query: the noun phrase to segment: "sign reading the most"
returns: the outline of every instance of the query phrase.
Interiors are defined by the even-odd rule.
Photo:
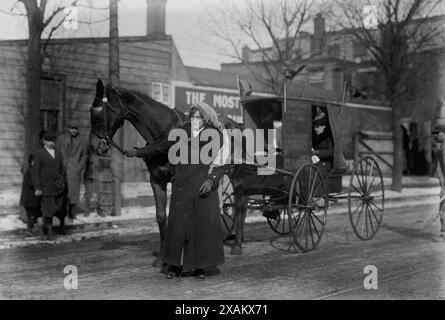
[[[242,122],[242,112],[239,95],[236,91],[230,92],[223,90],[219,91],[215,89],[200,89],[187,87],[175,86],[175,106],[179,109],[185,112],[197,101],[204,102],[213,107],[217,113],[225,115],[238,122]]]

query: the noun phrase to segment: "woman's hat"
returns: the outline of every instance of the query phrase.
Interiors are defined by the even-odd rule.
[[[198,101],[193,104],[192,108],[194,107],[198,109],[202,115],[204,122],[209,124],[220,130],[221,132],[225,129],[223,124],[219,121],[218,116],[216,112],[212,107],[207,104],[203,102]]]

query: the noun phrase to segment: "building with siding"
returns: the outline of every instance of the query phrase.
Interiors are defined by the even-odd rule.
[[[80,132],[87,136],[90,126],[90,116],[89,111],[95,95],[95,84],[98,78],[108,81],[109,73],[109,38],[71,38],[69,39],[54,39],[50,41],[43,61],[41,83],[42,92],[41,121],[42,128],[54,127],[60,133],[66,130],[66,125],[69,120],[78,120],[81,125]],[[147,24],[147,36],[119,38],[120,62],[120,86],[133,89],[145,93],[170,106],[171,81],[188,81],[187,73],[171,36],[165,34],[165,19],[158,19],[156,24],[151,23]],[[24,114],[26,98],[26,72],[25,68],[27,40],[9,41],[0,41],[0,188],[9,187],[20,183],[24,143]],[[146,170],[144,162],[133,159],[124,159],[124,181],[142,181],[146,179]],[[124,148],[143,146],[145,142],[132,126],[127,123],[124,127]],[[165,1],[149,0],[148,20],[154,16],[165,16]]]

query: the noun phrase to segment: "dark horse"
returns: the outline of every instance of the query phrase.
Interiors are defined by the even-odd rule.
[[[147,144],[154,143],[166,137],[171,129],[178,127],[188,120],[187,116],[182,112],[158,102],[148,96],[138,92],[121,88],[105,87],[103,81],[99,79],[96,85],[96,94],[90,111],[91,115],[91,132],[99,138],[99,142],[96,147],[96,153],[101,154],[106,153],[112,145],[124,152],[121,147],[115,144],[112,139],[117,130],[123,126],[125,119],[129,121],[147,142]],[[169,163],[167,154],[157,157],[143,159],[150,174],[150,183],[154,193],[156,209],[156,220],[159,228],[161,244],[164,239],[167,221],[166,209],[167,199],[167,183],[171,181],[175,168]],[[234,225],[235,241],[231,254],[241,254],[241,246],[243,238],[243,229],[246,211],[242,192],[235,192],[235,221]],[[239,124],[225,116],[219,114],[219,119],[227,129],[241,128]],[[239,190],[238,186],[242,186],[241,175],[236,174],[237,169],[232,166],[230,172],[232,173],[231,180],[235,190]],[[159,258],[152,264],[158,266],[162,263]]]

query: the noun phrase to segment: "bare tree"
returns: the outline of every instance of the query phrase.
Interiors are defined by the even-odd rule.
[[[53,2],[46,0],[17,0],[9,11],[2,10],[3,13],[19,16],[26,16],[28,24],[28,38],[26,58],[26,100],[24,116],[25,122],[25,141],[23,157],[25,163],[28,156],[38,145],[40,126],[41,93],[40,84],[42,59],[42,55],[46,52],[51,39],[54,34],[63,24],[69,16],[65,9],[70,7],[81,6],[89,8],[89,6],[81,3],[81,0],[64,0]],[[96,22],[88,22],[80,21],[78,23],[85,23],[89,25]],[[106,8],[100,8],[94,7],[94,9],[108,9]],[[102,20],[97,22],[104,22]]]
[[[310,47],[302,48],[300,33],[311,17],[314,6],[314,1],[306,0],[280,0],[276,1],[256,0],[250,0],[236,3],[226,2],[221,7],[209,9],[206,13],[207,20],[206,26],[211,34],[224,42],[225,49],[229,56],[242,63],[254,79],[267,87],[270,91],[278,94],[282,92],[285,77],[292,71],[303,65],[312,57]],[[242,48],[248,43],[256,48],[257,62],[253,63],[244,57]]]
[[[394,164],[392,176],[393,180],[392,189],[400,192],[402,187],[403,153],[401,122],[404,107],[409,97],[409,86],[410,80],[415,79],[425,62],[424,60],[418,58],[422,53],[435,47],[443,32],[443,24],[437,23],[431,17],[437,14],[441,0],[377,0],[373,1],[365,0],[336,0],[332,13],[336,23],[353,37],[355,42],[367,49],[373,62],[378,69],[383,79],[383,93],[387,101],[392,108],[392,119],[394,154]],[[367,5],[371,10],[364,16],[364,9]],[[368,24],[374,20],[374,26]]]
[[[58,14],[62,14],[66,6],[60,6],[54,9],[51,13],[46,15],[47,5],[48,0],[19,0],[24,6],[26,13],[28,24],[28,31],[29,33],[27,51],[26,72],[26,92],[27,100],[25,110],[25,140],[24,159],[27,159],[30,152],[38,146],[39,133],[40,129],[40,107],[41,103],[40,98],[41,94],[40,85],[41,70],[42,34],[45,29],[49,27]],[[77,1],[73,1],[71,5],[75,5]]]

